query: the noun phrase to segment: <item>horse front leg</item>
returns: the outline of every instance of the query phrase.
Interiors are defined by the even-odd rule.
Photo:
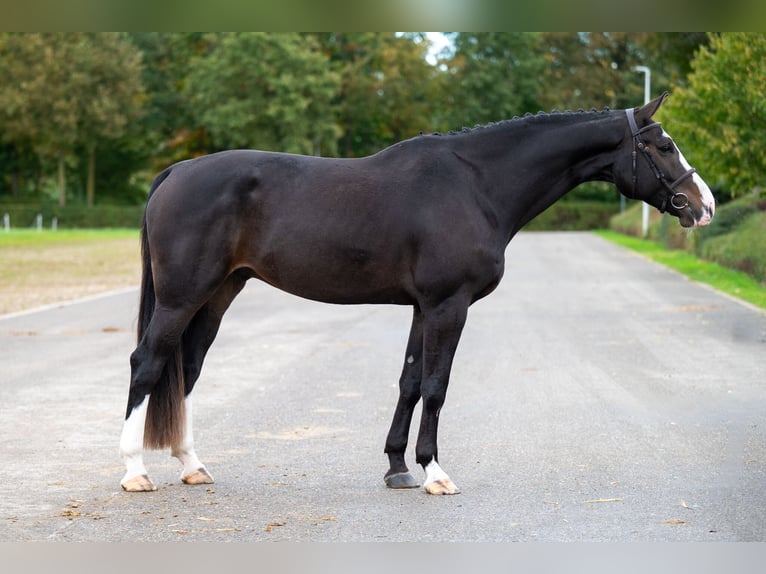
[[[416,460],[424,469],[426,475],[424,487],[429,494],[458,494],[460,491],[447,474],[440,466],[438,460],[437,434],[440,411],[445,401],[452,363],[467,315],[468,301],[458,295],[425,312],[423,338],[423,360],[421,390],[423,402],[421,420],[416,449]]]
[[[413,311],[413,319],[406,351],[404,364],[399,383],[399,397],[391,426],[386,441],[385,452],[388,456],[390,467],[384,478],[386,484],[389,488],[400,489],[416,488],[421,485],[410,473],[405,461],[405,453],[408,443],[409,432],[414,409],[420,398],[420,388],[422,373],[423,331],[422,313],[416,305]]]

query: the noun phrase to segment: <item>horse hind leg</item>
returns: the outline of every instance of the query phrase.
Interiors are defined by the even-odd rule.
[[[173,435],[172,427],[182,427],[183,422],[178,395],[182,395],[178,388],[183,382],[179,367],[180,356],[178,345],[190,313],[189,309],[168,309],[160,308],[153,311],[151,320],[136,349],[131,356],[131,380],[126,418],[120,440],[120,453],[126,465],[126,472],[120,483],[124,490],[133,492],[157,490],[144,468],[142,452],[144,447],[162,447],[166,438],[158,434],[158,424],[168,429],[169,437]]]
[[[195,450],[192,426],[192,400],[191,393],[200,374],[205,357],[217,334],[223,316],[233,300],[245,285],[246,277],[235,273],[230,276],[208,301],[195,315],[183,335],[184,376],[185,390],[184,398],[185,424],[183,437],[171,446],[171,454],[180,461],[183,466],[181,481],[190,485],[214,483],[214,479],[198,457]]]
[[[184,398],[185,420],[185,426],[184,435],[181,441],[171,447],[171,455],[179,460],[183,466],[181,477],[182,482],[189,485],[208,484],[214,483],[214,479],[205,466],[199,459],[194,448],[194,444],[192,426],[192,399],[189,394]]]
[[[126,466],[126,472],[120,484],[124,490],[131,492],[153,491],[157,489],[149,477],[143,462],[143,437],[149,399],[148,394],[139,405],[134,407],[124,424],[120,440],[120,454]]]

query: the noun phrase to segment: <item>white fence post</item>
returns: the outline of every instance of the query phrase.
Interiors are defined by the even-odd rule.
[[[3,218],[4,229],[7,234],[10,230],[10,215],[6,212],[3,217]]]
[[[51,230],[53,231],[57,231],[58,220],[57,217],[54,216],[51,221]]]
[[[36,217],[36,228],[38,232],[43,230],[42,229],[43,221],[43,217],[42,214],[38,213]]]

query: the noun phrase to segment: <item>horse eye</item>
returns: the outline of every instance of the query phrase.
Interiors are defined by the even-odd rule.
[[[659,145],[658,146],[659,151],[663,153],[669,153],[673,151],[673,144],[668,142],[669,143],[663,143]]]

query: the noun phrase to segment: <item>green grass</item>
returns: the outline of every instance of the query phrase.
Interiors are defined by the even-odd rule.
[[[745,273],[726,268],[718,264],[702,260],[685,251],[677,250],[669,250],[659,243],[621,234],[613,231],[597,231],[596,234],[616,244],[639,253],[646,257],[681,273],[695,281],[709,285],[720,291],[748,302],[762,309],[766,309],[766,288],[756,280]]]
[[[0,226],[0,249],[10,247],[52,246],[59,244],[79,244],[109,240],[129,239],[134,238],[138,241],[139,231],[134,229],[65,229],[54,231],[47,229],[39,231],[31,229],[12,229],[6,233]]]
[[[0,228],[0,314],[17,312],[21,310],[116,289],[139,285],[141,278],[140,250],[138,230],[114,229],[41,231],[31,230],[12,230],[8,233]]]

